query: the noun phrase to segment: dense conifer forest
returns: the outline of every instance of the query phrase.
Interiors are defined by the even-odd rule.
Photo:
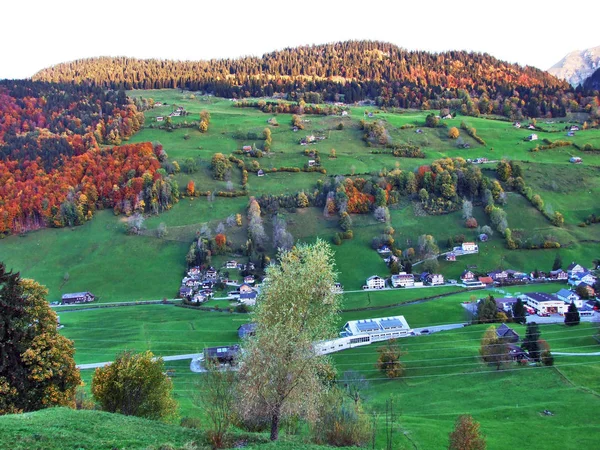
[[[311,104],[326,101],[339,101],[349,103],[370,99],[380,106],[407,108],[438,109],[447,107],[471,115],[492,113],[510,117],[515,115],[557,117],[573,110],[590,110],[596,103],[596,98],[574,90],[564,81],[536,68],[503,62],[487,54],[459,51],[432,53],[421,51],[409,51],[388,43],[372,41],[349,41],[344,42],[284,49],[256,57],[202,61],[145,60],[123,57],[105,57],[85,59],[61,64],[41,71],[34,76],[35,80],[74,83],[83,83],[115,89],[145,89],[178,88],[208,92],[220,97],[237,98],[271,96],[282,93],[292,100],[303,99]]]

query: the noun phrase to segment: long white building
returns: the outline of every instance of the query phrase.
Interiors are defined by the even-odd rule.
[[[403,316],[393,316],[389,317],[350,321],[345,324],[339,338],[326,341],[319,342],[314,345],[315,351],[320,354],[327,354],[366,345],[377,342],[409,336],[412,330]]]

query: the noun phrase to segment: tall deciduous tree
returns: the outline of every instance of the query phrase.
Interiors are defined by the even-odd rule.
[[[400,358],[404,353],[400,348],[400,347],[395,339],[391,339],[383,346],[378,348],[377,350],[379,354],[378,360],[376,365],[379,370],[389,378],[394,378],[401,377],[404,373],[404,366],[400,359]]]
[[[462,415],[457,418],[454,430],[449,435],[449,439],[450,441],[448,449],[451,450],[486,450],[486,445],[485,438],[481,435],[479,430],[480,426],[479,423],[473,420],[472,416],[468,415]]]
[[[57,330],[57,317],[46,301],[47,289],[32,280],[21,279],[18,273],[7,272],[4,264],[0,262],[0,414],[6,414],[33,411],[52,406],[75,406],[75,390],[82,383],[73,358],[74,352],[73,343],[59,334]]]
[[[336,278],[334,271],[333,252],[327,244],[320,239],[313,245],[301,244],[279,255],[280,265],[270,265],[267,269],[267,277],[258,301],[255,316],[257,325],[256,334],[244,343],[239,374],[240,409],[244,417],[267,414],[271,423],[271,440],[278,440],[280,419],[293,415],[299,415],[311,420],[315,418],[319,398],[326,389],[319,377],[324,358],[315,352],[313,343],[333,336],[337,317],[339,300],[333,289]]]
[[[172,397],[172,382],[165,373],[163,358],[155,359],[150,351],[138,354],[126,351],[117,356],[116,360],[106,366],[96,369],[92,381],[92,393],[96,401],[98,401],[104,411],[154,419],[167,419],[176,413],[177,404]]]
[[[490,326],[485,332],[481,340],[480,353],[483,360],[488,364],[495,365],[498,370],[502,368],[510,360],[508,346],[497,335],[495,326]]]

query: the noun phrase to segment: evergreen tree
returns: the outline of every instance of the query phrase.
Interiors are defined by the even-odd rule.
[[[521,299],[519,297],[513,306],[512,311],[512,315],[514,319],[515,322],[521,324],[525,324],[526,322],[526,309]]]
[[[552,270],[554,271],[562,268],[562,261],[561,257],[559,253],[557,253],[553,263]]]
[[[538,323],[532,322],[527,324],[526,334],[523,343],[521,347],[526,350],[527,350],[529,355],[533,360],[538,361],[540,360],[540,344],[539,346],[540,333]]]
[[[477,307],[477,321],[480,323],[488,323],[495,322],[497,318],[497,306],[494,297],[490,295],[486,298],[478,302]]]
[[[580,321],[580,315],[578,310],[576,306],[573,301],[572,301],[568,308],[568,310],[566,314],[565,313],[565,318],[564,323],[568,326],[572,326],[579,325]]]

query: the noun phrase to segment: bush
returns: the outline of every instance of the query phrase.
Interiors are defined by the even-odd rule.
[[[237,305],[235,308],[235,312],[240,313],[249,313],[250,311],[250,307],[247,305],[242,303],[242,304]]]
[[[342,243],[342,238],[341,238],[339,233],[337,233],[333,236],[332,240],[333,244],[337,245],[341,245]]]

